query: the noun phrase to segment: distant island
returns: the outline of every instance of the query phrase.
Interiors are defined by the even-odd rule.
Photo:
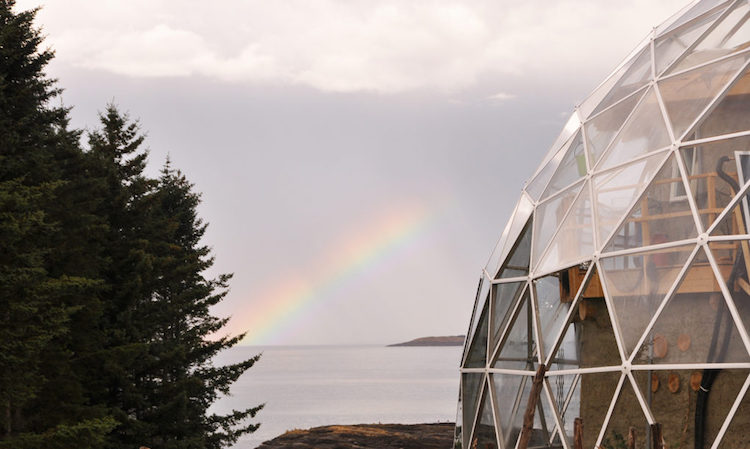
[[[418,338],[410,341],[388,345],[388,347],[415,346],[463,346],[465,338],[464,334],[454,336],[434,336]]]

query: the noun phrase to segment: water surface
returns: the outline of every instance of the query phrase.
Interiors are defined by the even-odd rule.
[[[221,398],[210,412],[226,413],[234,409],[243,409],[263,402],[267,405],[255,419],[261,423],[260,429],[236,443],[235,449],[251,449],[287,430],[333,424],[382,423],[417,423],[455,421],[461,347],[310,346],[287,347],[283,346],[260,347],[245,346],[233,348],[216,358],[216,364],[230,363],[263,352],[263,358],[233,385],[231,397]]]

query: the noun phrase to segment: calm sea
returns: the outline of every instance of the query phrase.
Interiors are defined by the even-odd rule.
[[[291,429],[334,424],[379,423],[418,423],[455,421],[461,347],[312,346],[294,347],[275,346],[269,347],[233,347],[215,360],[217,364],[231,363],[261,352],[263,358],[233,385],[231,396],[220,399],[210,411],[220,413],[265,403],[265,407],[255,419],[262,423],[258,431],[241,439],[234,449],[251,449],[263,442]]]

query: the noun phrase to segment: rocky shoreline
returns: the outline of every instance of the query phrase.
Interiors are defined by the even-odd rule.
[[[336,425],[317,427],[305,430],[292,430],[262,444],[256,449],[431,449],[448,449],[452,445],[455,423],[411,424],[410,425],[398,424],[380,424]]]

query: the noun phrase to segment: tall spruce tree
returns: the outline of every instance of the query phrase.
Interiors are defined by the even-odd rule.
[[[261,407],[254,407],[225,416],[207,415],[208,407],[244,372],[256,362],[257,356],[237,364],[217,368],[212,366],[211,359],[220,351],[238,344],[243,335],[208,340],[226,324],[226,320],[211,316],[210,308],[225,297],[230,275],[222,275],[215,279],[207,279],[203,274],[214,264],[209,248],[201,243],[206,227],[197,214],[199,196],[181,173],[174,171],[168,163],[157,181],[143,175],[147,153],[142,148],[144,138],[136,124],[110,104],[101,118],[101,129],[90,133],[89,140],[91,153],[101,164],[106,187],[103,215],[108,217],[110,234],[108,238],[109,266],[105,271],[104,319],[106,331],[106,344],[96,374],[89,384],[120,423],[110,439],[111,446],[125,448],[140,445],[156,448],[211,449],[225,447],[243,434],[254,431],[258,425],[243,423],[246,418],[255,416]]]
[[[104,415],[87,410],[78,380],[72,375],[59,385],[54,378],[60,373],[70,372],[72,352],[69,342],[71,320],[87,301],[97,281],[82,272],[82,266],[59,265],[60,245],[73,234],[58,221],[79,212],[68,209],[60,215],[64,191],[81,179],[80,173],[70,178],[70,162],[81,157],[77,132],[68,130],[67,108],[51,106],[50,102],[59,94],[53,80],[46,78],[43,69],[52,57],[51,51],[40,51],[41,35],[32,25],[36,10],[14,13],[13,0],[0,0],[0,447],[68,447],[74,442],[79,447],[100,447],[102,437],[114,426]],[[50,391],[60,392],[59,399],[51,403],[56,408],[40,412],[39,405],[48,401]],[[73,413],[59,413],[67,407]]]
[[[89,152],[80,148],[80,131],[68,129],[68,109],[50,104],[60,92],[43,71],[53,52],[39,49],[42,37],[32,24],[36,11],[14,12],[13,0],[0,0],[0,449],[65,448],[91,449],[148,446],[155,448],[222,448],[258,426],[245,422],[262,408],[254,407],[225,416],[207,415],[208,408],[258,357],[228,366],[214,367],[210,360],[220,351],[238,343],[242,336],[210,339],[227,321],[210,315],[210,307],[225,298],[229,274],[208,280],[203,273],[214,264],[208,248],[200,242],[206,228],[195,211],[200,199],[184,176],[167,165],[158,180],[144,175],[147,154],[138,125],[109,105],[101,117],[101,128],[89,134]]]
[[[165,449],[192,448],[218,449],[234,442],[241,435],[256,430],[256,424],[241,424],[246,418],[255,416],[262,406],[253,407],[224,416],[215,415],[207,416],[208,407],[217,400],[219,393],[227,393],[231,384],[258,360],[258,356],[239,363],[216,368],[210,362],[219,351],[232,347],[240,341],[243,335],[209,340],[208,336],[221,330],[228,320],[212,316],[209,309],[225,297],[231,275],[220,275],[214,279],[205,278],[205,272],[214,265],[209,247],[201,243],[207,226],[198,216],[197,209],[201,196],[193,191],[193,186],[181,172],[174,170],[168,160],[162,170],[156,195],[155,232],[152,239],[155,258],[154,271],[158,274],[153,295],[156,316],[151,355],[155,360],[155,375],[158,380],[153,391],[156,407],[148,418],[158,429],[152,444]]]

